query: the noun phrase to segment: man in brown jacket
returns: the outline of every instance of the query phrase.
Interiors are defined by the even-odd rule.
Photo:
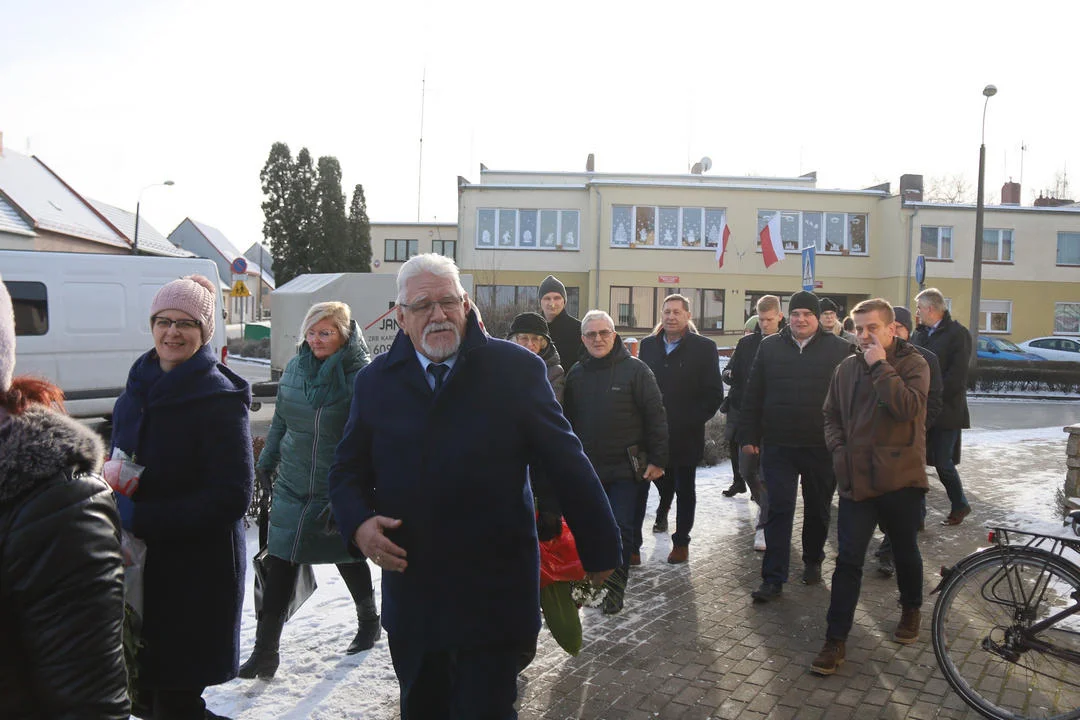
[[[892,637],[906,645],[918,640],[922,599],[923,571],[917,540],[922,498],[928,487],[925,465],[925,418],[930,379],[929,366],[914,346],[895,336],[893,307],[881,298],[861,302],[852,310],[860,352],[843,360],[835,371],[824,406],[826,444],[832,456],[840,499],[838,517],[838,556],[833,577],[825,645],[812,664],[812,672],[830,676],[844,660],[846,638],[852,626],[861,585],[862,569],[870,540],[879,521],[891,539],[902,611],[901,619]]]

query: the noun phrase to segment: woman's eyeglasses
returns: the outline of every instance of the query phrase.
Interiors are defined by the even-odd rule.
[[[191,330],[201,328],[201,322],[196,320],[184,319],[175,320],[161,316],[154,316],[152,319],[152,324],[155,329],[164,330],[168,330],[174,325],[180,330]]]
[[[309,341],[313,340],[317,338],[321,340],[326,341],[339,333],[335,330],[324,330],[318,331],[310,330],[305,333],[305,338]]]

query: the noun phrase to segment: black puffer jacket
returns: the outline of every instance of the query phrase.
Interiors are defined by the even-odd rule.
[[[652,372],[645,363],[631,356],[624,346],[620,337],[616,335],[614,349],[604,358],[594,358],[587,354],[568,372],[564,400],[564,411],[602,482],[630,479],[633,474],[626,450],[635,444],[646,454],[649,463],[661,468],[668,465],[668,434],[665,411],[660,391]]]
[[[969,366],[972,346],[970,333],[963,325],[952,319],[946,310],[937,330],[931,334],[928,327],[920,325],[911,337],[912,343],[930,350],[937,355],[940,366],[943,386],[942,397],[942,408],[932,427],[928,425],[928,429],[963,429],[971,427],[966,395]]]
[[[640,346],[639,357],[653,372],[663,397],[669,433],[669,467],[696,466],[702,459],[705,445],[704,430],[706,422],[713,417],[723,401],[724,395],[716,347],[713,341],[694,332],[688,332],[670,354],[667,354],[662,329],[657,333],[644,338]]]
[[[98,476],[81,474],[99,471],[104,454],[103,444],[90,431],[66,417],[44,409],[30,409],[0,427],[0,718],[128,718],[129,710],[122,642],[124,608],[118,513],[109,488]]]
[[[738,432],[739,444],[759,446],[763,444],[796,447],[825,447],[823,407],[833,373],[840,362],[855,350],[852,344],[820,328],[803,349],[799,347],[788,326],[775,334],[762,339],[752,366],[742,405]]]
[[[728,396],[728,405],[737,411],[742,408],[742,402],[754,358],[764,336],[759,325],[753,332],[740,338],[723,372],[723,382],[731,386]],[[786,327],[786,320],[781,317],[779,329]]]
[[[550,337],[557,350],[560,357],[560,363],[567,373],[577,361],[581,359],[583,352],[583,343],[581,337],[581,324],[580,320],[572,316],[565,309],[548,324]]]

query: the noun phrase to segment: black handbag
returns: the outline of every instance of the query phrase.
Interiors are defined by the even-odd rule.
[[[293,590],[286,611],[286,620],[291,619],[295,613],[314,592],[317,588],[317,584],[313,570],[310,564],[300,564]],[[254,576],[254,604],[257,616],[260,612],[261,614],[264,588],[266,583],[268,550],[263,547],[253,559]]]
[[[269,508],[265,506],[260,508],[259,517],[261,549],[253,559],[254,579],[254,605],[257,618],[262,611],[264,590],[268,573],[267,560],[269,556],[267,548],[265,544],[263,528],[268,528],[269,516]],[[292,618],[295,613],[314,592],[317,588],[317,584],[313,570],[310,564],[300,564],[291,596],[286,611],[286,621]]]

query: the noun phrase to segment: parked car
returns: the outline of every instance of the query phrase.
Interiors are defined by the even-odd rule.
[[[1021,349],[1036,353],[1048,360],[1080,362],[1080,338],[1048,336],[1028,340],[1019,344]]]
[[[1024,362],[1044,360],[1043,356],[1022,349],[1012,342],[999,338],[980,336],[978,341],[977,355],[979,359],[1002,361],[1009,361]]]

